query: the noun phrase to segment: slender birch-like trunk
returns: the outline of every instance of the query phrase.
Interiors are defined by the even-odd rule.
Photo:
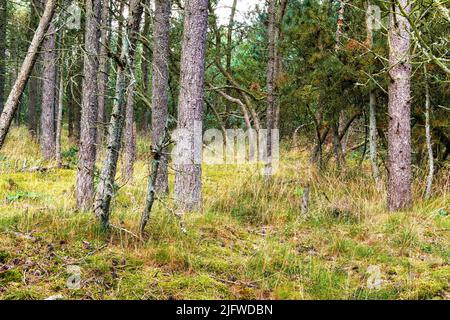
[[[126,70],[132,67],[126,64],[129,62],[130,42],[128,41],[132,35],[132,30],[136,23],[137,12],[139,11],[140,4],[140,0],[130,0],[129,14],[121,51],[120,60],[117,65],[117,71],[115,101],[111,115],[107,144],[106,153],[101,172],[99,184],[97,188],[97,192],[94,209],[95,215],[100,219],[102,227],[106,230],[109,226],[110,208],[111,202],[114,192],[114,183],[117,169],[117,165],[120,152],[122,132],[123,132],[126,102]]]
[[[430,93],[428,80],[427,69],[425,65],[424,66],[425,88],[425,121],[426,141],[428,157],[428,166],[429,170],[427,178],[426,190],[424,195],[425,199],[429,199],[432,189],[433,178],[434,172],[434,159],[432,145],[431,135],[430,112]]]
[[[372,175],[376,183],[379,184],[380,178],[380,172],[377,161],[377,133],[376,110],[376,97],[375,93],[372,89],[369,94],[369,139],[370,159],[372,170]]]
[[[270,0],[268,10],[269,25],[268,26],[268,52],[269,58],[267,68],[267,109],[266,113],[267,133],[267,159],[264,171],[265,175],[272,175],[272,153],[273,149],[272,140],[272,136],[275,123],[276,101],[275,88],[276,66],[276,27],[276,0]]]

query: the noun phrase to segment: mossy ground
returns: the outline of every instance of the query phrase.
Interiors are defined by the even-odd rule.
[[[147,230],[148,235],[143,242],[134,236],[144,204],[147,176],[148,143],[145,137],[139,138],[134,182],[121,186],[113,202],[112,222],[116,227],[108,235],[101,232],[92,214],[75,211],[74,190],[76,154],[68,141],[63,141],[65,161],[72,164],[70,169],[53,169],[46,172],[25,172],[23,168],[50,165],[40,161],[39,148],[24,128],[13,128],[0,155],[0,299],[40,299],[59,294],[68,299],[361,299],[410,299],[449,298],[450,275],[449,216],[450,206],[448,169],[442,168],[436,180],[433,197],[427,201],[421,200],[424,181],[417,172],[414,187],[414,207],[405,212],[387,213],[385,206],[386,191],[377,189],[371,179],[368,164],[350,160],[346,171],[319,173],[308,167],[305,152],[282,151],[280,169],[273,179],[265,181],[252,166],[204,166],[204,212],[188,214],[183,218],[188,234],[180,232],[178,217],[173,214],[170,197],[156,204]],[[304,217],[300,212],[302,186],[311,183],[310,213]],[[68,289],[69,265],[79,266],[81,271],[81,288]],[[379,287],[370,289],[367,284],[370,274],[370,265],[379,267],[382,281]]]

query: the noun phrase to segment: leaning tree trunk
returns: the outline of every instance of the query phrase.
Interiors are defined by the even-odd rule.
[[[400,5],[404,12],[409,14],[410,10],[409,0],[400,0],[394,7],[390,17],[389,41],[390,45],[390,52],[389,57],[390,71],[389,73],[391,80],[389,87],[389,122],[388,139],[389,143],[388,150],[388,165],[389,169],[388,190],[388,207],[390,211],[395,211],[410,206],[412,200],[411,189],[411,137],[410,114],[410,79],[411,75],[410,52],[409,54],[410,44],[409,23],[406,17],[402,16]]]
[[[428,78],[426,65],[424,65],[425,89],[425,122],[426,138],[426,142],[428,154],[428,166],[429,170],[427,178],[426,190],[424,195],[425,199],[429,199],[431,194],[432,186],[434,171],[434,159],[432,147],[431,133],[430,116],[430,96]]]
[[[98,105],[97,96],[98,57],[99,53],[99,30],[101,5],[102,1],[98,0],[86,0],[86,19],[85,42],[85,52],[84,61],[82,97],[81,124],[79,154],[76,187],[76,197],[78,209],[87,210],[91,208],[94,195],[94,172],[96,156],[97,128],[97,109]]]
[[[43,55],[43,63],[42,76],[43,80],[42,93],[42,98],[40,122],[40,143],[41,151],[45,159],[49,160],[55,157],[55,112],[56,90],[56,29],[53,23],[51,23],[48,29],[47,35],[42,45]]]
[[[133,177],[134,165],[136,154],[136,137],[134,115],[134,99],[135,77],[133,76],[131,81],[127,89],[128,90],[126,102],[125,119],[124,146],[124,162],[123,175],[124,181],[131,181]],[[137,41],[139,36],[140,24],[143,11],[143,6],[139,2],[138,7],[132,9],[134,16],[131,22],[134,23],[130,26],[129,35],[130,47],[128,57],[130,75],[134,74],[134,60]]]
[[[177,137],[177,154],[175,160],[175,200],[181,212],[200,210],[202,202],[202,185],[201,180],[202,170],[201,166],[202,148],[202,121],[204,86],[205,58],[208,17],[208,0],[187,0],[185,4],[185,14],[183,44],[181,63],[181,72],[178,117],[178,125],[179,133]]]
[[[19,100],[35,63],[39,48],[44,38],[46,32],[55,12],[56,0],[47,0],[43,14],[38,27],[31,42],[24,60],[17,78],[5,104],[0,119],[0,150],[4,143],[5,138],[19,104]]]
[[[103,141],[106,134],[105,125],[106,127],[106,113],[108,77],[108,66],[109,60],[108,56],[109,36],[110,21],[109,16],[109,4],[110,0],[104,0],[101,13],[101,40],[99,52],[99,67],[98,90],[98,116],[99,130],[97,138],[98,142]]]
[[[123,39],[120,60],[117,66],[116,89],[116,95],[110,121],[106,155],[104,160],[97,192],[94,209],[96,215],[100,220],[103,228],[107,229],[109,227],[110,207],[111,201],[114,191],[114,184],[121,144],[121,140],[124,122],[124,115],[126,103],[125,95],[126,85],[126,81],[125,72],[127,67],[132,68],[126,64],[129,62],[129,42]],[[140,24],[136,21],[137,13],[140,9],[140,0],[130,0],[130,13],[126,29],[127,39],[130,39],[133,27]]]
[[[5,70],[6,60],[6,40],[7,18],[7,0],[0,0],[0,113],[2,112],[4,103],[5,78],[5,74],[6,68]]]
[[[168,88],[169,68],[168,64],[169,58],[169,40],[170,26],[171,0],[156,0],[155,5],[155,17],[153,31],[153,59],[152,66],[153,70],[152,87],[152,145],[155,149],[163,137],[168,116]],[[168,193],[168,163],[167,150],[162,150],[158,165],[158,172],[155,182],[155,193]]]

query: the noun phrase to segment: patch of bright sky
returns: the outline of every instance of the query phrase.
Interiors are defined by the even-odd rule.
[[[254,9],[256,5],[264,6],[266,0],[237,0],[236,12],[235,16],[235,20],[239,22],[246,22],[246,14],[250,11]],[[217,5],[216,12],[220,24],[224,25],[228,24],[229,19],[231,11],[231,7],[234,0],[219,0]]]

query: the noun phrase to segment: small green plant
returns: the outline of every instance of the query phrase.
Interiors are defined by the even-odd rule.
[[[25,199],[29,199],[33,200],[38,198],[40,196],[35,192],[29,192],[23,191],[19,191],[14,194],[8,195],[7,194],[6,199],[8,202],[19,201]]]

